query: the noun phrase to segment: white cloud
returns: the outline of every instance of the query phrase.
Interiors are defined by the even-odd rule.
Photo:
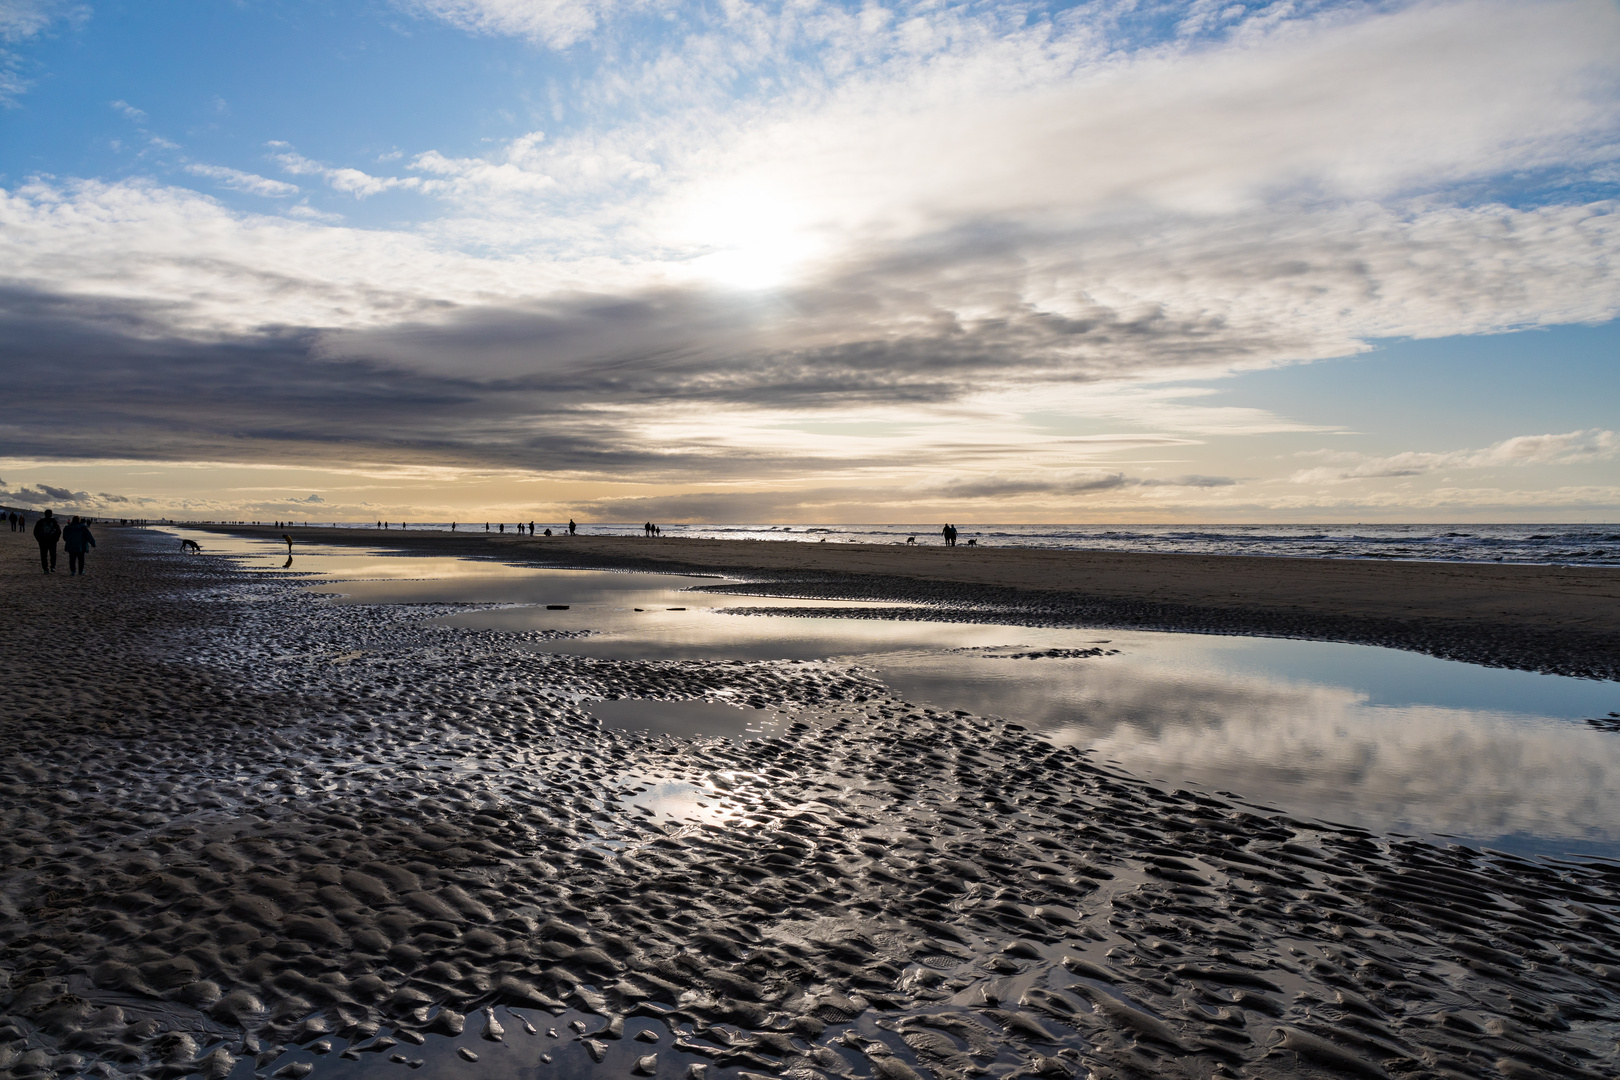
[[[146,112],[122,100],[110,101],[110,107],[132,121],[143,122],[148,118]]]
[[[565,47],[583,38],[597,26],[598,17],[612,7],[610,0],[402,0],[405,6],[472,32],[520,36],[558,48]]]
[[[305,221],[336,225],[342,223],[344,219],[342,215],[319,210],[305,203],[301,203],[287,208],[285,212],[287,216]]]
[[[1163,447],[1310,427],[1200,390],[1147,384],[1358,352],[1371,337],[1431,337],[1611,318],[1620,312],[1620,204],[1592,196],[1586,178],[1616,166],[1620,11],[1602,2],[1392,4],[1231,20],[1207,11],[1177,39],[1144,47],[1122,46],[1090,7],[1052,21],[1007,19],[1007,11],[731,3],[676,15],[670,33],[622,54],[610,40],[555,136],[532,131],[482,155],[412,147],[399,177],[309,159],[284,142],[269,146],[278,166],[359,198],[409,191],[423,224],[360,229],[304,204],[276,216],[237,212],[199,194],[150,182],[33,181],[0,193],[0,283],[60,298],[143,339],[214,343],[281,333],[318,361],[311,379],[372,371],[365,394],[479,395],[487,426],[452,421],[421,436],[483,454],[565,427],[596,456],[569,459],[576,476],[624,466],[705,472],[817,468],[829,488],[883,473],[899,488],[1030,483],[1029,496],[1227,501],[1257,497],[1205,460],[1122,461],[1126,443],[1062,442],[1020,419],[1042,409],[1136,425]],[[608,24],[615,7],[425,0],[417,9],[481,33],[515,33],[555,44]],[[818,438],[783,421],[828,412],[880,415],[905,436]],[[1420,455],[1323,463],[1332,475],[1476,466]],[[273,198],[297,194],[297,185],[211,165],[192,173]],[[1491,448],[1509,462],[1575,453],[1527,443]],[[775,83],[739,97],[736,85],[769,74]]]
[[[278,198],[296,195],[301,190],[295,185],[226,167],[202,164],[191,164],[186,166],[187,172],[218,181],[223,186],[233,190],[266,197]]]
[[[88,12],[87,7],[62,0],[0,0],[0,108],[14,107],[19,97],[28,91],[32,83],[23,73],[24,62],[18,47],[43,33],[54,23],[61,19],[76,20],[84,18]]]
[[[20,43],[38,35],[64,14],[72,15],[76,6],[59,0],[0,0],[0,40],[9,43]]]
[[[1571,465],[1611,459],[1620,454],[1620,435],[1611,430],[1593,429],[1556,434],[1530,435],[1510,438],[1483,449],[1442,452],[1410,452],[1376,457],[1340,451],[1316,452],[1316,456],[1327,457],[1334,463],[1295,472],[1288,480],[1300,484],[1342,483],[1347,481],[1418,476],[1448,469],[1471,469],[1541,465]]]
[[[424,185],[418,177],[378,177],[350,167],[332,168],[291,151],[284,151],[271,156],[288,174],[321,176],[333,189],[364,198],[392,189],[421,189]]]

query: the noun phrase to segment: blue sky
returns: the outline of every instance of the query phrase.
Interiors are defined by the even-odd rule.
[[[368,0],[356,3],[0,1],[0,351],[14,403],[0,423],[0,502],[74,499],[86,509],[261,517],[557,516],[827,520],[1588,520],[1620,517],[1619,410],[1620,8],[1610,0],[1515,3],[876,3],[631,0]]]

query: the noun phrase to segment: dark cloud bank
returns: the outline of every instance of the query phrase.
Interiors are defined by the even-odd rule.
[[[202,340],[171,331],[176,313],[161,306],[93,297],[70,298],[16,288],[0,290],[0,352],[10,403],[3,422],[13,454],[42,458],[271,461],[293,464],[457,464],[664,481],[780,477],[800,474],[804,460],[765,447],[751,452],[717,440],[648,447],[638,433],[641,423],[695,407],[814,410],[948,402],[975,391],[1042,381],[1085,381],[1130,365],[1129,358],[1188,349],[1212,331],[1149,315],[1127,319],[1103,310],[1083,321],[1015,309],[969,324],[904,292],[824,288],[770,300],[736,299],[696,290],[619,297],[585,296],[524,308],[464,309],[443,320],[365,332],[293,327]],[[894,461],[841,459],[840,467],[893,466]]]

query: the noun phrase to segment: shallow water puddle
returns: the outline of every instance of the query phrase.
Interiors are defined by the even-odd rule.
[[[1513,851],[1620,854],[1620,737],[1580,721],[1620,706],[1620,685],[1483,667],[1372,647],[1312,642],[1115,631],[1108,639],[1117,656],[1011,660],[995,652],[899,652],[861,658],[907,700],[1007,717],[1061,744],[1089,747],[1134,775],[1176,785],[1226,792],[1291,813],[1388,832],[1459,838]],[[1025,629],[1002,628],[1042,642]]]
[[[666,819],[665,824],[711,823],[716,824],[731,822],[748,809],[747,805],[732,800],[728,794],[714,787],[689,781],[655,777],[636,778],[630,793],[620,797],[620,802],[631,809],[641,812],[656,822]]]
[[[1250,803],[1381,832],[1447,837],[1518,852],[1620,856],[1620,734],[1601,728],[1610,711],[1620,711],[1620,684],[1474,666],[1374,647],[1288,640],[1111,630],[1061,629],[826,616],[868,605],[702,592],[704,579],[669,575],[540,569],[480,561],[299,548],[294,567],[334,580],[316,587],[341,592],[340,603],[502,604],[444,617],[444,625],[517,632],[560,632],[578,636],[529,643],[535,651],[623,661],[780,661],[857,666],[875,674],[904,699],[942,709],[1003,716],[1060,744],[1092,747],[1097,758],[1167,785],[1233,793]],[[778,716],[712,701],[658,702],[648,697],[586,704],[607,725],[677,737],[716,736],[745,741],[777,734]],[[274,544],[205,535],[203,542],[278,566]],[[792,608],[796,615],[726,615],[735,607],[757,612]]]
[[[794,616],[723,616],[739,598],[686,594],[691,610],[630,612],[582,609],[559,612],[519,607],[449,616],[446,624],[511,630],[592,629],[589,637],[533,643],[535,650],[614,659],[784,660],[852,665],[871,670],[904,699],[941,709],[1004,716],[1063,745],[1088,746],[1133,774],[1174,786],[1232,792],[1254,804],[1378,831],[1453,838],[1513,851],[1620,855],[1620,737],[1582,721],[1620,708],[1620,685],[1484,667],[1369,646],[1206,635]]]

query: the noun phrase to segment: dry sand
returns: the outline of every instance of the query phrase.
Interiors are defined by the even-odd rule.
[[[1472,662],[1589,677],[1620,679],[1620,568],[1197,555],[922,546],[592,536],[523,538],[497,534],[300,528],[293,531],[298,542],[382,545],[413,553],[482,556],[541,564],[735,574],[755,579],[755,584],[731,591],[824,598],[923,601],[936,607],[934,617],[1258,634],[1383,645]],[[247,527],[228,532],[279,538],[280,530]]]
[[[1157,789],[995,719],[912,708],[857,671],[816,663],[599,660],[545,653],[544,638],[433,626],[446,607],[336,605],[276,576],[238,573],[219,557],[184,557],[141,530],[101,529],[88,578],[39,575],[31,541],[0,547],[0,600],[7,614],[0,725],[0,1076],[345,1076],[423,1064],[431,1076],[625,1076],[896,1080],[1041,1077],[1597,1077],[1620,1071],[1620,866],[1522,860],[1297,821],[1223,799]],[[717,699],[723,693],[796,712],[782,735],[746,744],[660,739],[604,728],[588,714],[589,698]],[[626,801],[653,782],[694,784],[707,804],[701,819],[671,824]]]

